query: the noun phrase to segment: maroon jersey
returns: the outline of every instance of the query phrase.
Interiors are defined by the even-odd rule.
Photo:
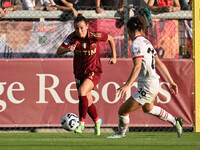
[[[88,31],[86,38],[81,38],[76,35],[75,32],[74,32],[67,37],[67,39],[63,42],[62,46],[63,46],[66,48],[73,44],[77,43],[76,50],[75,48],[74,55],[74,63],[73,65],[74,69],[74,73],[76,78],[88,76],[89,74],[89,73],[93,72],[102,73],[102,67],[101,65],[99,51],[97,47],[96,46],[98,41],[107,41],[108,37],[109,36],[105,33],[101,32],[92,32]]]

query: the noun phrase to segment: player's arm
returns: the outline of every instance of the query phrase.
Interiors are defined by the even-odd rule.
[[[71,33],[59,47],[57,50],[56,54],[59,55],[60,55],[70,52],[74,51],[77,45],[77,41],[74,45],[74,43],[72,43],[71,39],[73,38],[75,33],[73,33],[75,32]]]
[[[164,64],[159,58],[157,55],[155,57],[156,65],[160,71],[164,74],[168,81],[170,85],[170,91],[173,93],[177,94],[178,92],[178,86],[177,85],[173,80],[167,68]]]
[[[69,52],[73,52],[75,50],[77,43],[76,43],[74,44],[73,44],[66,48],[67,47],[63,46],[63,44],[58,48],[56,53],[57,55],[61,55],[66,53]]]
[[[114,40],[112,36],[108,35],[108,41],[110,45],[112,53],[112,58],[109,60],[109,64],[115,64],[117,62],[116,55],[116,50]]]
[[[56,54],[59,55],[65,54],[66,53],[70,51],[69,48],[65,48],[65,47],[61,45],[57,50]]]
[[[117,90],[118,96],[120,96],[121,94],[122,99],[124,95],[125,95],[129,88],[133,83],[136,79],[140,72],[142,63],[142,57],[137,57],[133,59],[133,61],[134,65],[130,75],[129,76],[128,80],[126,81],[125,85],[124,85]]]

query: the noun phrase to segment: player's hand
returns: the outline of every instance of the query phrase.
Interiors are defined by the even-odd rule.
[[[69,49],[70,52],[71,50],[71,52],[75,50],[77,45],[77,41],[76,43],[71,45]]]
[[[126,84],[122,86],[123,87],[118,88],[116,94],[119,94],[116,96],[123,98],[124,96],[125,95],[126,95],[127,90],[128,92],[129,86],[127,86]]]
[[[115,58],[111,58],[108,63],[111,64],[115,64],[117,61],[117,59]]]
[[[171,83],[170,86],[170,92],[173,94],[177,94],[178,92],[178,88],[177,84],[173,83]]]

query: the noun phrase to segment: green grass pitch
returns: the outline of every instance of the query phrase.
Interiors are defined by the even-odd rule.
[[[102,133],[99,137],[95,136],[91,133],[76,134],[74,133],[0,133],[0,150],[129,150],[127,149],[134,150],[200,150],[200,133],[185,132],[181,138],[177,138],[177,134],[174,132],[128,132],[126,138],[120,139],[107,139],[106,136],[113,134],[107,133]]]

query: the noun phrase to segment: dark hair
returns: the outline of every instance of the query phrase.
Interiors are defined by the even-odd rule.
[[[82,21],[84,21],[87,25],[87,20],[86,19],[83,15],[79,13],[75,19],[74,20],[74,24],[79,22]]]
[[[128,20],[127,24],[127,28],[131,29],[134,33],[135,30],[141,31],[145,31],[146,27],[146,22],[144,18],[145,17],[139,16],[134,16],[136,17],[132,17]]]

